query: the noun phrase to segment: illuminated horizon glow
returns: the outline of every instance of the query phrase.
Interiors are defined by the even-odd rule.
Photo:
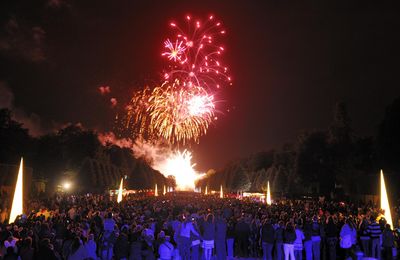
[[[267,185],[267,192],[266,201],[267,205],[271,205],[272,204],[271,197],[270,184],[268,180]]]
[[[23,158],[21,158],[18,174],[17,181],[15,186],[13,199],[9,220],[9,224],[14,222],[18,216],[23,214]]]
[[[120,186],[119,187],[117,199],[117,203],[120,203],[122,201],[123,185],[123,178],[121,178]]]
[[[384,211],[384,216],[387,223],[388,225],[389,223],[392,229],[394,228],[393,225],[390,207],[388,196],[383,173],[383,170],[381,170],[380,173],[380,199],[381,209],[385,210]]]

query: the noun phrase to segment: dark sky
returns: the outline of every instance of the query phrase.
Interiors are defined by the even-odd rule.
[[[219,120],[210,129],[207,135],[201,138],[199,145],[191,145],[198,168],[203,169],[222,167],[228,161],[262,150],[278,148],[287,141],[294,141],[301,130],[326,129],[332,118],[332,111],[336,101],[342,100],[347,103],[353,127],[358,135],[372,135],[383,117],[385,108],[395,97],[400,96],[399,75],[399,10],[392,6],[350,4],[346,1],[334,1],[330,4],[305,1],[253,1],[79,1],[56,0],[40,1],[0,1],[0,87],[10,90],[15,98],[12,106],[24,111],[28,117],[33,114],[40,119],[43,128],[70,122],[81,122],[84,126],[101,130],[112,129],[114,110],[110,108],[109,97],[115,97],[122,103],[135,89],[139,89],[150,80],[158,80],[162,67],[161,51],[163,41],[169,33],[167,24],[172,20],[181,21],[187,13],[203,19],[212,14],[221,19],[227,31],[225,61],[231,69],[234,80],[233,86],[220,93],[220,97],[231,111],[219,116]],[[107,97],[99,95],[97,87],[108,84],[113,92]]]

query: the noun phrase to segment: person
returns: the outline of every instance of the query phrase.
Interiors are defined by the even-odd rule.
[[[97,248],[96,242],[94,240],[94,234],[92,233],[90,233],[88,239],[88,240],[84,245],[85,248],[89,259],[94,260],[98,259],[97,258],[96,250]]]
[[[112,212],[108,212],[107,217],[104,221],[103,228],[103,229],[105,232],[109,232],[110,233],[114,231],[115,226],[115,222],[113,218]]]
[[[247,257],[248,255],[249,239],[250,229],[249,225],[245,222],[243,215],[238,221],[235,227],[235,239],[237,242],[238,252],[238,256]]]
[[[379,259],[381,259],[380,239],[380,237],[382,233],[379,223],[377,223],[375,215],[372,215],[370,220],[370,224],[369,224],[367,229],[370,237],[371,245],[371,257]]]
[[[71,252],[69,256],[68,255],[67,260],[79,260],[86,259],[88,256],[85,247],[84,247],[82,242],[79,237],[75,237],[72,243],[71,248]]]
[[[275,260],[282,260],[284,256],[283,250],[284,234],[284,222],[282,221],[281,220],[278,224],[278,226],[275,231]]]
[[[368,221],[366,217],[363,217],[362,220],[359,225],[359,234],[361,245],[361,247],[365,257],[368,257],[370,254],[370,249],[369,251],[370,243],[370,237],[368,233]]]
[[[58,259],[54,251],[53,246],[48,238],[45,238],[40,241],[40,244],[36,259],[41,259],[56,260]]]
[[[234,257],[234,247],[235,229],[235,223],[233,218],[230,218],[227,224],[226,245],[227,243],[227,258],[229,259],[233,259]]]
[[[312,245],[313,259],[316,260],[320,260],[321,255],[320,251],[321,245],[321,229],[319,221],[317,216],[316,215],[313,217],[312,228],[312,238],[311,236],[312,241]]]
[[[130,247],[129,260],[141,260],[142,258],[142,254],[141,250],[142,246],[142,243],[140,235],[140,230],[136,227],[130,237]]]
[[[306,260],[312,260],[312,239],[311,241],[312,233],[312,225],[310,217],[307,216],[305,221],[304,228],[304,248],[305,252]]]
[[[191,251],[190,256],[191,260],[199,260],[200,256],[200,251],[201,237],[196,235],[192,233],[191,234]],[[198,230],[197,224],[195,220],[195,218],[193,218],[193,224],[196,230]]]
[[[6,252],[6,253],[3,258],[3,260],[18,260],[18,255],[14,252],[14,248],[12,247],[7,247]]]
[[[210,213],[206,216],[205,222],[204,220],[203,225],[203,233],[202,237],[203,239],[204,259],[206,260],[210,260],[212,256],[212,252],[214,247],[215,231],[215,228],[214,215]]]
[[[393,258],[394,237],[394,236],[393,232],[390,225],[391,224],[386,224],[385,228],[382,235],[382,247],[384,248],[384,252],[385,260],[392,260]]]
[[[296,239],[293,244],[294,245],[294,249],[295,259],[298,260],[302,260],[303,242],[303,241],[305,238],[303,231],[302,232],[300,224],[296,224],[295,232],[296,234]]]
[[[352,241],[353,228],[350,223],[350,220],[346,218],[345,223],[342,227],[340,233],[340,246],[344,251],[344,255],[345,259],[348,259],[350,256],[350,250],[353,244]]]
[[[8,249],[10,246],[14,251],[16,254],[17,250],[18,250],[16,245],[18,240],[12,235],[8,237],[7,240],[4,241],[4,246]]]
[[[290,260],[288,259],[294,260],[296,259],[294,253],[294,246],[293,244],[297,237],[296,238],[296,233],[295,231],[292,223],[288,222],[285,229],[283,234],[284,242],[283,246],[284,252],[285,260]]]
[[[338,232],[337,227],[332,216],[329,216],[327,222],[325,229],[326,239],[327,246],[328,252],[328,259],[331,260],[336,260],[336,254],[337,238],[337,234]]]
[[[221,213],[219,213],[216,219],[215,227],[216,229],[215,237],[216,257],[217,260],[226,260],[227,255],[226,250],[226,241],[227,225],[226,220],[222,217]]]
[[[34,250],[32,247],[32,238],[30,237],[28,237],[23,240],[21,248],[19,252],[19,257],[20,255],[21,260],[32,260],[34,256]]]
[[[261,229],[261,240],[263,252],[263,260],[272,260],[272,252],[274,243],[275,235],[275,231],[271,223],[271,219],[265,219]]]
[[[180,237],[178,245],[179,253],[182,259],[185,260],[189,260],[190,258],[191,236],[192,233],[197,236],[201,236],[200,235],[194,227],[192,222],[190,218],[189,218],[187,214],[186,214],[182,216],[183,220],[179,228],[179,237]]]
[[[116,260],[125,260],[128,258],[129,250],[129,244],[128,237],[126,233],[126,228],[123,228],[121,232],[119,234],[116,240],[114,247],[114,256]]]
[[[165,236],[165,234],[162,230],[159,235],[160,240],[161,238],[161,243],[158,249],[158,252],[160,260],[171,260],[173,255],[174,250],[174,246],[170,243],[170,238],[169,236]]]

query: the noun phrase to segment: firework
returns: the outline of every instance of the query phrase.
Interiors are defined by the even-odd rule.
[[[182,152],[178,152],[180,151],[169,153],[166,159],[157,161],[154,166],[153,164],[154,169],[158,170],[166,176],[166,177],[171,175],[175,177],[178,190],[189,190],[193,191],[195,188],[195,182],[203,176],[205,175],[197,172],[194,168],[195,164],[191,163],[192,156],[190,152],[186,150]]]
[[[150,140],[162,137],[170,143],[176,143],[178,142],[185,143],[191,140],[198,141],[200,136],[206,134],[208,128],[214,118],[215,105],[214,104],[214,96],[207,93],[204,88],[192,86],[189,87],[176,80],[173,83],[165,82],[160,86],[155,88],[151,91],[147,88],[136,93],[127,108],[126,126],[130,128],[136,136],[144,137],[144,139]]]
[[[174,34],[173,36],[174,40],[167,39],[164,45],[166,50],[162,52],[162,56],[166,56],[171,63],[168,71],[164,73],[165,80],[174,79],[178,79],[183,82],[206,88],[219,88],[227,82],[231,83],[231,77],[228,73],[228,67],[223,65],[221,57],[225,49],[219,42],[220,36],[224,35],[225,31],[222,27],[220,22],[216,21],[212,15],[203,23],[199,20],[193,19],[187,15],[185,30],[176,23],[169,23],[172,29]]]
[[[187,29],[183,30],[177,23],[171,23],[174,35],[172,40],[168,38],[164,43],[164,50],[161,55],[167,58],[169,63],[168,69],[164,74],[164,82],[159,86],[147,87],[140,91],[136,92],[126,107],[125,125],[131,132],[133,137],[140,137],[146,140],[152,140],[161,137],[171,143],[186,143],[191,140],[198,142],[200,137],[206,133],[209,126],[215,118],[215,90],[226,83],[231,81],[227,67],[223,65],[221,58],[224,48],[221,44],[217,44],[220,36],[226,33],[219,22],[215,21],[214,17],[210,16],[204,23],[186,16]]]
[[[154,89],[149,99],[149,105],[147,111],[150,118],[150,132],[154,133],[162,137],[172,143],[180,142],[185,143],[190,140],[198,141],[199,137],[206,134],[208,128],[214,117],[214,112],[215,106],[213,102],[214,97],[206,92],[203,88],[194,86],[188,87],[176,80],[173,84],[166,82],[162,85]]]

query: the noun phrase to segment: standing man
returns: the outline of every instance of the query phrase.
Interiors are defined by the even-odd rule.
[[[272,252],[274,243],[275,235],[275,231],[271,223],[270,219],[266,219],[263,224],[261,230],[261,238],[263,253],[263,260],[272,260]]]
[[[219,213],[217,217],[216,224],[216,233],[215,237],[216,253],[217,260],[226,260],[227,256],[226,249],[226,242],[225,244],[226,238],[227,228],[227,224],[225,220],[220,213]]]
[[[321,227],[317,217],[316,214],[313,218],[312,227],[312,238],[311,236],[312,241],[312,245],[313,259],[316,260],[320,260],[320,255],[321,255],[320,251],[321,241]]]
[[[373,216],[372,215],[370,220],[371,222],[368,226],[368,233],[370,237],[371,243],[371,257],[379,259],[381,259],[380,239],[382,232],[380,225],[376,222],[376,218]]]

